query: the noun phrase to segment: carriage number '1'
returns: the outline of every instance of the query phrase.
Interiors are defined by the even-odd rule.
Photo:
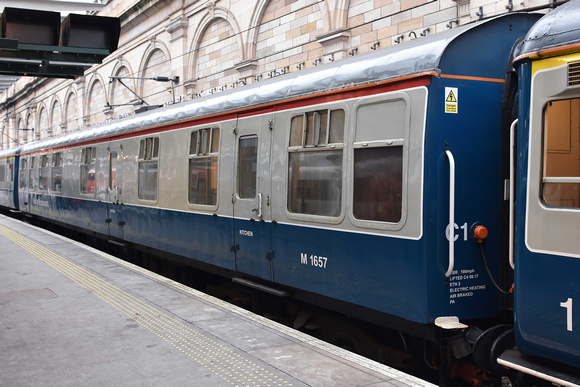
[[[566,302],[559,303],[561,304],[559,305],[567,310],[567,328],[568,332],[573,330],[572,317],[572,306],[573,302],[572,298],[568,298]]]
[[[308,258],[308,254],[302,253],[301,254],[301,264],[306,264],[306,265],[310,264],[310,265],[322,268],[326,268],[327,261],[327,257],[322,257],[314,255],[310,255]]]

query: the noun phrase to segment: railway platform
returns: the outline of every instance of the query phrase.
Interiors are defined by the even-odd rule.
[[[11,386],[309,386],[433,386],[426,382],[326,343],[266,319],[89,247],[5,216],[0,216],[0,351],[0,386]]]

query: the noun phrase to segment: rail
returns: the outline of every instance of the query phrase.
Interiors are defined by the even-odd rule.
[[[446,277],[450,277],[454,267],[454,228],[455,220],[454,222],[455,202],[455,161],[452,153],[448,149],[445,152],[449,161],[449,169],[450,173],[449,184],[450,188],[449,201],[449,235],[447,236],[449,241],[449,263],[447,271],[445,274]]]
[[[509,233],[508,246],[509,250],[508,255],[509,259],[509,263],[512,269],[515,269],[514,254],[514,212],[515,202],[514,198],[515,196],[514,192],[515,188],[515,162],[514,158],[515,154],[515,133],[518,122],[518,119],[515,119],[512,123],[510,129],[510,167],[509,200]]]

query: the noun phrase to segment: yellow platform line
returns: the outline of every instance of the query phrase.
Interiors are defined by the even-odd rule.
[[[194,360],[219,377],[235,386],[291,386],[292,384],[268,371],[262,367],[243,357],[171,316],[124,291],[30,239],[12,230],[0,225],[0,234],[18,245],[88,291],[92,293],[119,311],[176,348],[190,358]]]

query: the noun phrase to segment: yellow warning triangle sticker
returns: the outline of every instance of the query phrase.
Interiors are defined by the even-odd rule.
[[[450,91],[446,99],[446,102],[457,102],[457,100],[453,92],[453,90],[450,90]]]

